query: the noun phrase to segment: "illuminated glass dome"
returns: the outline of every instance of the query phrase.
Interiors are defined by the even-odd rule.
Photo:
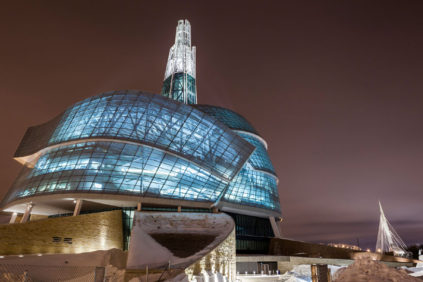
[[[77,103],[49,122],[28,129],[15,155],[15,159],[25,165],[1,205],[3,209],[21,212],[25,203],[31,202],[40,213],[51,213],[61,200],[78,198],[116,206],[133,206],[138,202],[166,205],[180,205],[192,207],[218,207],[223,210],[280,216],[280,209],[277,188],[277,178],[266,150],[266,144],[251,125],[241,116],[232,111],[217,107],[201,105],[187,105],[158,95],[135,91],[114,91],[90,98]]]

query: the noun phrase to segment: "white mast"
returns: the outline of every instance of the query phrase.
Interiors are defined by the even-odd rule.
[[[376,246],[376,252],[383,253],[388,252],[392,252],[396,255],[404,255],[408,252],[406,250],[407,248],[405,244],[391,225],[386,218],[380,202],[379,200],[380,218],[379,227]]]

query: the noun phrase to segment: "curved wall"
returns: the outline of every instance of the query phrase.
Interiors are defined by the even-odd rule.
[[[230,183],[222,197],[220,207],[225,207],[225,203],[235,204],[235,210],[242,206],[248,206],[264,208],[280,212],[280,206],[277,183],[278,185],[278,179],[273,166],[267,152],[267,144],[250,123],[241,115],[231,110],[220,107],[205,105],[195,105],[196,108],[214,117],[223,123],[256,148],[240,172]]]

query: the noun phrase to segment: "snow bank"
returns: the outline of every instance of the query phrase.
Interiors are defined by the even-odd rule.
[[[125,269],[119,269],[111,265],[107,265],[105,268],[105,275],[104,280],[110,282],[119,282],[124,281],[125,273]]]
[[[283,280],[283,281],[296,282],[312,281],[311,278],[311,265],[307,264],[308,265],[296,265],[292,270],[287,272],[281,276]],[[345,267],[333,265],[328,265],[328,267],[331,271],[331,273],[332,277],[334,273],[340,269]]]
[[[390,268],[384,264],[380,262],[371,259],[370,257],[363,256],[358,259],[352,264],[345,268],[341,269],[335,273],[333,282],[337,282],[360,281],[366,282],[367,281],[380,281],[403,282],[410,282],[414,281],[417,282],[422,280],[413,277],[408,275],[406,271],[402,269],[398,270],[394,268]]]
[[[417,263],[416,267],[423,267],[423,259],[423,255],[419,255],[419,261],[422,261],[422,262]]]
[[[23,272],[27,270],[28,279],[32,281],[64,281],[73,282],[92,281],[96,267],[105,267],[105,281],[114,282],[124,281],[126,258],[126,253],[117,249],[112,249],[105,251],[98,251],[85,253],[73,254],[29,255],[25,255],[21,257],[17,256],[6,256],[0,259],[0,281],[23,281]]]
[[[293,282],[307,282],[311,281],[311,266],[309,265],[297,265],[290,271],[289,271],[282,275],[282,279],[286,279],[286,281]]]
[[[415,277],[423,277],[423,266],[417,267],[418,266],[414,267],[405,267],[405,266],[401,268],[405,270],[405,271],[410,272],[409,275]]]

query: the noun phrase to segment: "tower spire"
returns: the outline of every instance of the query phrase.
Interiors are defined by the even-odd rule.
[[[179,20],[176,28],[175,43],[170,49],[162,89],[162,95],[169,98],[188,104],[197,104],[196,85],[196,47],[191,46],[191,26],[188,20]]]

